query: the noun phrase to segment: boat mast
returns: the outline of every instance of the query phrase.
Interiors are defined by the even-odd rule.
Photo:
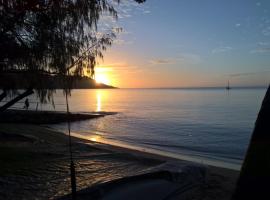
[[[228,85],[227,83],[226,89],[229,90],[230,88],[229,79],[228,81]]]

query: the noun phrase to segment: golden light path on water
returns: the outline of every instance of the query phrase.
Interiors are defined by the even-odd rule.
[[[90,141],[97,142],[102,142],[102,137],[97,135],[93,136],[91,136],[88,138]]]
[[[102,92],[101,91],[97,91],[96,96],[96,111],[99,112],[102,110]]]

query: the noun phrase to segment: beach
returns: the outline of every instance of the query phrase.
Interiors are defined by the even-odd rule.
[[[51,129],[45,126],[20,124],[4,124],[3,122],[0,126],[0,150],[1,167],[0,178],[0,195],[2,199],[54,199],[70,193],[69,164],[68,137],[64,134]],[[150,172],[156,168],[167,163],[189,164],[189,161],[179,160],[163,156],[138,151],[82,139],[78,138],[72,137],[72,147],[76,169],[77,189],[78,190],[102,183],[128,176],[131,176]],[[211,200],[214,199],[230,199],[236,183],[239,171],[204,165],[206,169],[206,175],[205,182],[202,193],[198,193],[197,199]]]

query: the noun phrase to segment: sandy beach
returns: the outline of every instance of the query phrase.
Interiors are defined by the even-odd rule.
[[[54,199],[70,193],[69,167],[68,138],[65,134],[55,131],[44,126],[19,124],[6,124],[2,123],[0,126],[0,160],[1,164],[0,177],[0,199]],[[151,171],[156,168],[169,162],[179,163],[179,165],[189,162],[187,161],[174,159],[162,156],[99,143],[73,137],[73,149],[76,168],[77,188],[78,190],[109,181],[128,176],[136,175]],[[232,170],[210,166],[205,166],[207,171],[205,183],[203,190],[195,199],[211,200],[216,199],[230,199],[236,183],[239,172]]]

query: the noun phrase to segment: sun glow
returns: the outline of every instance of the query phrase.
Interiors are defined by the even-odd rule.
[[[110,81],[107,75],[105,74],[103,74],[99,73],[101,74],[96,74],[95,77],[96,82],[99,83],[108,84],[106,85],[110,84]]]

